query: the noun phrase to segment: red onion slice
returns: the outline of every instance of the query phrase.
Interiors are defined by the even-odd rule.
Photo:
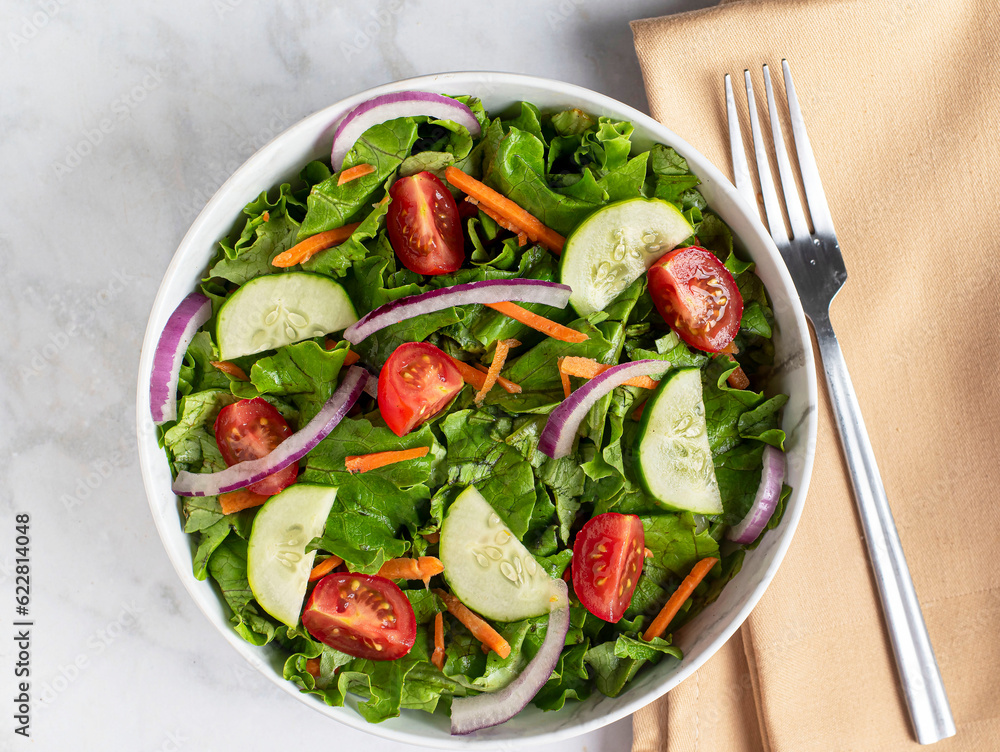
[[[529,279],[510,279],[506,280],[490,280],[460,284],[398,299],[373,310],[343,332],[343,338],[353,344],[357,344],[381,329],[419,315],[435,312],[458,305],[496,303],[510,301],[538,303],[560,308],[565,308],[572,290],[569,286],[549,281]]]
[[[365,131],[372,126],[397,118],[427,116],[437,120],[449,120],[465,127],[473,137],[479,135],[481,129],[478,121],[470,108],[454,99],[434,93],[418,91],[404,91],[376,97],[358,105],[340,121],[334,134],[331,155],[332,164],[335,171],[341,170],[347,153]]]
[[[192,473],[185,471],[179,472],[172,486],[174,493],[183,496],[213,496],[248,486],[296,462],[310,451],[335,428],[351,408],[362,392],[370,374],[362,368],[353,365],[348,370],[344,380],[317,415],[304,427],[283,442],[266,456],[233,465],[222,471],[211,473]]]
[[[561,580],[553,580],[555,603],[549,614],[546,636],[540,649],[515,680],[503,689],[470,697],[454,698],[451,709],[451,735],[463,735],[503,723],[521,711],[534,697],[550,678],[558,663],[570,625],[570,617],[566,584]]]
[[[211,300],[199,293],[192,293],[184,298],[169,318],[155,348],[150,384],[150,407],[154,423],[159,424],[176,419],[176,394],[180,370],[186,351],[198,329],[211,317],[212,309]]]
[[[786,473],[786,460],[784,452],[768,444],[763,451],[763,467],[761,481],[751,507],[744,519],[729,530],[727,537],[737,543],[748,544],[757,539],[768,523],[777,507]]]
[[[649,376],[662,373],[670,368],[670,362],[659,360],[641,360],[615,366],[602,373],[575,391],[558,406],[550,414],[539,440],[538,449],[545,454],[553,458],[560,458],[570,454],[579,428],[591,407],[602,397],[626,381],[637,376]]]

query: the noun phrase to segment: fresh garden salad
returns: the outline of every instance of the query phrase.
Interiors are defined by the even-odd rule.
[[[348,692],[366,698],[359,711],[371,723],[397,716],[403,707],[450,714],[453,734],[504,723],[529,703],[552,711],[597,692],[617,697],[644,666],[682,657],[671,635],[701,611],[739,571],[746,551],[779,522],[787,493],[780,412],[788,397],[763,393],[773,361],[773,317],[766,291],[750,263],[735,254],[730,229],[708,208],[684,159],[668,146],[636,147],[632,124],[573,110],[545,114],[528,102],[491,116],[475,98],[403,91],[364,102],[339,121],[329,160],[305,164],[298,182],[266,191],[245,207],[240,234],[224,239],[200,286],[174,312],[157,343],[149,399],[182,501],[184,530],[194,536],[193,574],[215,581],[240,636],[258,646],[274,642],[287,652],[284,676],[331,705],[342,705]]]

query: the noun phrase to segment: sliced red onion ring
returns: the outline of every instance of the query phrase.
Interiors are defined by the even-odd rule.
[[[730,529],[726,537],[738,543],[748,544],[757,539],[768,523],[778,505],[786,472],[786,460],[784,452],[768,444],[763,451],[763,467],[761,481],[751,507],[744,519]]]
[[[481,128],[474,114],[470,108],[454,99],[434,93],[418,91],[404,91],[376,97],[358,105],[339,122],[333,138],[331,160],[335,171],[339,171],[348,152],[362,134],[370,127],[396,118],[426,116],[439,120],[449,120],[467,128],[472,137],[479,135]]]
[[[460,284],[398,299],[373,310],[343,332],[343,338],[353,344],[359,343],[372,334],[388,326],[420,315],[438,311],[457,305],[496,303],[508,301],[538,303],[560,308],[565,308],[572,290],[569,286],[549,281],[520,279],[490,280]]]
[[[454,699],[451,708],[451,735],[463,735],[503,723],[518,713],[530,702],[549,679],[556,667],[568,633],[570,617],[566,584],[561,580],[553,580],[555,603],[549,615],[547,630],[543,643],[536,655],[510,684],[499,691]]]
[[[172,486],[174,493],[183,496],[212,496],[242,488],[258,481],[293,464],[310,451],[336,427],[359,397],[370,374],[362,368],[353,365],[347,372],[343,381],[321,410],[307,425],[284,441],[264,457],[235,464],[222,471],[211,473],[192,473],[185,471],[179,472]]]
[[[571,453],[575,437],[581,424],[591,407],[602,397],[624,382],[636,376],[649,376],[662,373],[670,368],[670,362],[659,360],[641,360],[614,366],[596,377],[575,391],[558,406],[551,413],[540,436],[538,450],[553,458],[565,457]]]
[[[176,419],[176,394],[180,370],[186,351],[198,329],[211,317],[212,309],[211,300],[199,293],[192,293],[184,298],[169,318],[155,349],[150,384],[150,406],[154,423],[159,424]]]

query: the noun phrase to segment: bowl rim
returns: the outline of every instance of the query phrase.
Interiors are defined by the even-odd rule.
[[[802,479],[789,498],[771,560],[734,617],[701,652],[689,659],[686,654],[683,664],[662,683],[624,699],[614,698],[617,705],[602,715],[553,730],[518,736],[523,743],[538,744],[555,742],[585,734],[622,719],[658,699],[704,665],[742,625],[769,586],[790,545],[803,510],[815,454],[817,423],[817,380],[808,326],[794,285],[781,256],[756,211],[743,200],[727,177],[680,136],[648,115],[609,96],[578,85],[543,77],[494,71],[454,71],[402,79],[363,90],[311,113],[275,136],[237,168],[207,202],[180,241],[161,280],[151,308],[140,353],[136,401],[137,446],[145,493],[160,539],[178,577],[199,609],[241,656],[284,691],[332,719],[356,729],[398,742],[442,749],[493,748],[511,743],[504,739],[468,737],[428,737],[382,724],[369,724],[353,708],[328,706],[317,696],[304,693],[274,670],[265,670],[259,648],[241,639],[228,623],[220,626],[203,598],[208,583],[193,578],[190,556],[184,558],[165,542],[180,530],[177,517],[165,514],[153,501],[162,491],[153,478],[153,457],[163,458],[149,414],[148,392],[153,353],[161,331],[153,322],[168,315],[168,294],[168,284],[181,267],[185,249],[214,220],[213,211],[243,174],[252,172],[286,141],[292,141],[298,133],[312,130],[319,120],[327,124],[326,133],[348,109],[374,96],[403,90],[460,91],[462,85],[482,85],[484,81],[524,88],[541,88],[602,107],[656,135],[656,140],[673,147],[697,167],[694,172],[713,181],[717,190],[736,205],[749,223],[748,231],[771,258],[781,282],[788,291],[792,318],[796,321],[806,377]]]

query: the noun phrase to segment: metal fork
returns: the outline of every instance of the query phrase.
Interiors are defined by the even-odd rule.
[[[847,274],[787,62],[781,61],[796,153],[813,227],[810,233],[782,134],[768,66],[763,66],[768,108],[778,172],[793,238],[788,237],[763,140],[749,71],[744,71],[755,156],[767,223],[797,289],[805,313],[813,325],[877,585],[913,727],[919,744],[929,744],[954,735],[956,731],[949,704],[849,373],[829,317],[829,305],[846,280]],[[742,139],[730,77],[724,76],[731,150],[737,189],[750,206],[757,206]]]

